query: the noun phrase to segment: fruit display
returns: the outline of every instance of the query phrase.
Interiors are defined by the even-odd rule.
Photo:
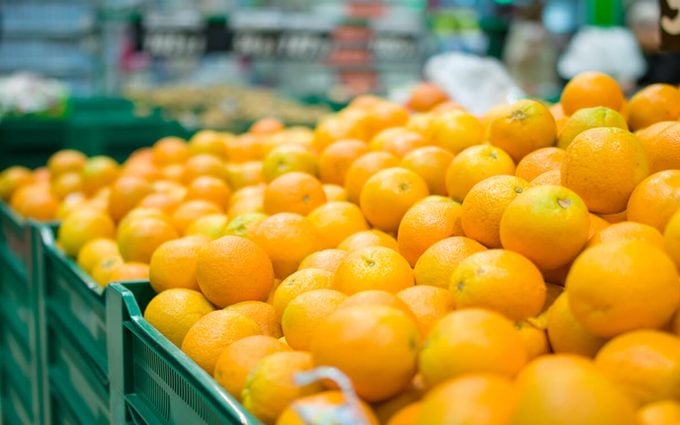
[[[337,418],[348,414],[353,423],[399,425],[473,424],[478,425],[660,425],[680,422],[680,89],[666,85],[649,85],[627,100],[615,79],[592,71],[572,78],[555,106],[529,99],[496,106],[478,118],[430,86],[416,90],[405,106],[373,96],[359,96],[341,111],[324,117],[314,129],[287,127],[274,118],[262,118],[240,135],[204,129],[187,141],[169,136],[135,152],[121,165],[105,157],[88,158],[75,151],[58,151],[43,169],[8,168],[0,174],[0,196],[20,215],[43,221],[58,220],[57,245],[102,287],[113,281],[148,279],[156,294],[146,307],[143,317],[263,424],[346,423]],[[350,390],[325,378],[322,367],[333,367],[350,381]]]

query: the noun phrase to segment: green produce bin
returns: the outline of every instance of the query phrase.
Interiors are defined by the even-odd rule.
[[[110,423],[109,406],[109,387],[104,296],[103,289],[95,282],[71,259],[56,246],[55,237],[58,225],[41,227],[40,259],[42,264],[37,279],[43,290],[44,320],[40,329],[44,352],[44,384],[49,387],[49,402],[45,404],[46,414],[53,424],[70,423],[86,425]]]
[[[110,377],[111,381],[111,423],[198,425],[207,424],[215,425],[234,424],[261,424],[225,391],[202,369],[144,319],[142,313],[155,293],[146,281],[111,283],[106,290],[106,298]]]
[[[40,317],[40,289],[34,278],[38,265],[33,260],[36,256],[38,234],[40,225],[17,217],[6,204],[0,202],[0,381],[0,401],[2,413],[0,423],[29,425],[42,423],[44,392],[42,381],[41,343],[38,332]]]
[[[65,119],[13,118],[0,119],[0,169],[19,164],[33,168],[44,165],[49,157],[50,153],[61,148],[65,137],[67,124]]]

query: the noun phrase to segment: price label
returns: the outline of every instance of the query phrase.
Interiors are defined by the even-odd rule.
[[[407,35],[386,33],[377,35],[375,39],[370,43],[370,47],[378,60],[391,61],[411,61],[420,59],[421,51],[419,41],[415,36]]]
[[[152,30],[146,31],[142,45],[144,50],[154,57],[165,57],[169,58],[182,57],[194,57],[201,56],[206,51],[206,39],[204,31],[174,31],[167,29],[161,30]]]
[[[680,0],[660,0],[661,4],[661,12],[660,27],[662,47],[665,50],[669,50],[680,51]]]

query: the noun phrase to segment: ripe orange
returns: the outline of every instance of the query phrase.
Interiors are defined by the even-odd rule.
[[[395,308],[378,305],[364,305],[339,309],[321,321],[311,342],[311,351],[315,366],[332,366],[344,371],[351,380],[358,395],[365,400],[373,402],[385,400],[397,394],[408,386],[416,372],[417,354],[420,347],[420,338],[416,324],[408,315]]]
[[[548,171],[560,168],[566,156],[566,152],[562,149],[555,147],[546,147],[535,150],[523,157],[518,163],[515,171],[515,175],[520,178],[530,181],[542,174]]]
[[[446,175],[446,185],[448,193],[454,200],[462,202],[470,189],[477,183],[491,176],[504,174],[509,175],[514,175],[515,171],[515,166],[511,157],[505,152],[499,148],[489,145],[477,145],[465,149],[458,154],[449,165]]]
[[[275,309],[277,317],[281,318],[286,308],[291,301],[303,293],[318,289],[330,289],[333,284],[333,274],[325,270],[313,268],[299,270],[293,273],[284,279],[275,289],[271,298],[271,302]]]
[[[364,141],[369,138],[367,126],[365,125],[367,116],[366,114],[356,111],[350,114],[348,109],[338,115],[332,115],[322,118],[318,123],[314,131],[314,135],[313,146],[317,152],[321,152],[327,147],[337,141],[344,139],[356,139]]]
[[[347,172],[353,161],[368,152],[368,148],[367,144],[359,140],[350,139],[348,140],[341,140],[329,146],[320,153],[319,161],[320,178],[322,182],[340,185],[344,184]]]
[[[612,224],[593,235],[587,244],[590,246],[606,242],[624,240],[638,240],[645,241],[660,248],[664,248],[664,239],[662,234],[654,227],[640,223],[628,221],[624,221],[618,223]]]
[[[387,152],[368,152],[353,161],[347,170],[344,186],[347,193],[348,200],[358,204],[361,191],[366,181],[373,175],[379,171],[391,167],[396,167],[399,163],[399,158],[394,155]]]
[[[648,164],[644,148],[638,139],[630,133],[622,129],[609,127],[586,130],[575,137],[567,149],[566,158],[561,168],[563,185],[573,190],[581,197],[592,212],[606,214],[617,213],[626,209],[626,203],[633,189],[648,175]]]
[[[91,274],[93,280],[98,284],[103,287],[107,286],[110,281],[111,281],[110,276],[113,271],[116,267],[124,262],[121,256],[113,254],[115,255],[106,256],[101,259],[96,263],[92,269]]]
[[[467,373],[495,373],[512,377],[526,364],[526,353],[522,339],[510,320],[496,312],[480,309],[461,309],[444,316],[432,329],[425,341],[419,356],[419,370],[428,386],[432,387],[450,378],[454,378]]]
[[[454,236],[437,242],[428,248],[420,257],[416,263],[414,269],[415,280],[417,285],[429,285],[447,289],[449,288],[451,275],[461,261],[465,258],[474,253],[484,251],[485,247],[472,239],[466,237]]]
[[[184,233],[187,236],[204,236],[211,240],[216,239],[227,234],[226,232],[229,221],[227,214],[209,214],[193,220],[189,226],[186,229]]]
[[[529,361],[540,356],[550,353],[549,341],[541,319],[535,318],[530,318],[530,319],[514,323],[515,326],[523,342],[527,356],[527,360]]]
[[[590,241],[595,234],[608,227],[611,224],[603,218],[597,215],[590,213],[590,226],[588,240]]]
[[[431,194],[438,195],[447,195],[445,179],[446,171],[449,165],[453,159],[454,155],[445,149],[435,146],[425,146],[414,150],[406,154],[402,159],[399,166],[408,169],[421,176],[425,181]]]
[[[581,251],[587,240],[590,226],[590,217],[585,203],[572,191],[561,186],[543,185],[529,188],[520,194],[506,207],[500,222],[500,238],[504,248],[519,252],[536,264],[542,270],[554,270],[569,263]]]
[[[664,170],[651,175],[640,183],[635,189],[630,196],[627,207],[627,216],[628,220],[650,225],[663,232],[670,218],[680,206],[680,170]]]
[[[342,186],[334,184],[323,184],[322,186],[328,202],[337,201],[348,201],[346,190]]]
[[[284,124],[278,119],[274,117],[265,117],[261,118],[251,125],[249,129],[249,133],[264,134],[268,134],[275,133],[284,129]]]
[[[596,107],[584,108],[575,112],[572,116],[567,119],[558,139],[558,146],[563,149],[567,148],[574,138],[584,131],[592,128],[605,127],[616,127],[624,130],[628,130],[628,126],[624,117],[618,112],[612,109],[601,106]]]
[[[386,425],[414,425],[419,416],[421,412],[422,406],[422,402],[417,401],[407,405],[399,410],[390,417],[389,421],[386,422]]]
[[[189,158],[189,148],[184,140],[178,137],[163,137],[155,142],[152,148],[153,161],[159,165],[182,164]]]
[[[109,274],[108,279],[111,282],[134,280],[149,280],[149,268],[148,264],[139,262],[124,262],[114,266]]]
[[[680,150],[678,146],[680,143],[680,122],[674,121],[661,121],[635,133],[645,148],[649,162],[650,169],[650,173],[654,173],[668,169],[676,169],[680,168]]]
[[[157,248],[165,242],[179,238],[178,232],[168,219],[161,216],[150,216],[132,217],[124,223],[122,221],[116,232],[116,238],[122,258],[128,261],[136,261],[149,263],[152,255]]]
[[[183,181],[188,184],[189,183],[198,177],[208,175],[222,179],[226,179],[227,176],[224,162],[219,158],[210,154],[198,154],[193,156],[192,156],[186,161],[184,170]]]
[[[83,180],[81,174],[77,172],[69,171],[56,176],[52,181],[52,185],[51,189],[53,193],[57,198],[62,199],[73,193],[83,193]]]
[[[314,252],[305,257],[299,265],[298,270],[309,268],[318,268],[334,273],[339,265],[346,256],[348,251],[338,248],[332,249],[325,249]]]
[[[606,339],[594,335],[587,331],[574,316],[569,305],[569,299],[566,293],[562,293],[555,301],[549,309],[547,315],[547,332],[551,347],[554,353],[571,353],[593,358],[600,349],[605,344]]]
[[[200,199],[183,201],[174,211],[172,215],[172,220],[173,224],[177,229],[180,234],[184,234],[190,225],[196,220],[207,215],[218,214],[222,214],[224,211],[221,206],[213,202]]]
[[[212,202],[223,209],[227,207],[229,199],[231,195],[231,190],[225,181],[216,177],[210,176],[201,176],[189,183],[185,200],[203,200]]]
[[[306,256],[319,249],[319,234],[308,219],[298,214],[285,212],[272,215],[262,220],[253,233],[252,239],[264,249],[271,260],[277,278],[283,279],[295,271]]]
[[[199,250],[208,244],[208,239],[200,237],[186,237],[168,241],[160,245],[153,253],[149,264],[150,268],[150,274],[149,278],[151,286],[158,293],[171,288],[184,288],[188,289],[199,290],[196,273],[197,262]]]
[[[308,149],[300,145],[288,143],[274,147],[262,160],[263,167],[262,171],[265,181],[269,182],[284,174],[291,172],[301,172],[316,176],[319,174],[319,162],[315,155]]]
[[[401,126],[405,125],[409,117],[409,111],[402,105],[389,101],[381,100],[371,107],[365,108],[364,116],[359,112],[360,117],[366,118],[366,125],[369,137],[373,136],[383,130],[388,128]]]
[[[561,168],[553,169],[554,170],[547,171],[539,175],[530,181],[530,186],[549,185],[555,185],[559,186],[563,184],[562,183]]]
[[[637,414],[638,425],[672,425],[680,423],[680,403],[676,401],[667,400],[648,404],[638,409]]]
[[[30,183],[33,179],[32,173],[28,168],[21,166],[11,166],[1,171],[0,174],[0,199],[7,201],[11,198],[13,192],[22,186]]]
[[[451,425],[485,425],[508,424],[513,410],[515,401],[513,383],[509,378],[500,375],[490,374],[470,374],[470,375],[448,380],[442,383],[426,395],[422,402],[421,408],[414,425],[446,424]]]
[[[572,313],[587,331],[595,335],[607,338],[635,329],[660,327],[669,321],[680,303],[680,287],[678,283],[678,275],[675,265],[668,255],[659,248],[644,241],[631,240],[604,243],[587,249],[575,260],[567,277],[566,288]]]
[[[87,157],[82,153],[76,150],[68,149],[63,149],[56,152],[50,156],[47,162],[47,168],[51,176],[55,177],[63,173],[72,171],[79,172],[85,164]]]
[[[595,359],[595,364],[625,391],[630,398],[640,405],[668,399],[680,402],[680,339],[675,336],[655,330],[640,330],[618,336],[607,343],[598,353]]]
[[[669,220],[665,228],[663,236],[664,236],[664,244],[663,246],[666,252],[673,260],[678,268],[680,269],[680,212],[676,211]],[[680,315],[677,316],[680,320]]]
[[[489,122],[488,133],[488,139],[491,144],[502,149],[512,157],[516,163],[528,154],[538,149],[551,146],[555,143],[556,135],[556,127],[554,118],[546,106],[535,100],[524,99],[508,105]]]
[[[85,272],[90,273],[96,264],[105,257],[118,256],[120,255],[116,242],[111,238],[94,238],[85,243],[78,252],[77,259],[78,264]]]
[[[196,321],[186,333],[180,348],[202,368],[212,376],[217,360],[226,347],[238,340],[253,335],[259,335],[261,332],[259,327],[253,320],[235,312],[223,310],[217,310],[204,315]]]
[[[516,382],[517,399],[510,423],[514,425],[543,425],[547,424],[562,425],[635,425],[634,406],[621,390],[588,360],[579,356],[562,354],[551,356],[543,356],[534,360],[521,371]]]
[[[108,211],[113,220],[117,222],[122,218],[144,198],[152,192],[148,181],[140,177],[132,176],[122,176],[111,185],[111,191],[109,195]]]
[[[13,193],[10,199],[10,205],[14,211],[24,218],[31,218],[40,221],[44,221],[53,220],[56,216],[58,208],[59,202],[58,198],[52,193],[48,185],[44,183],[29,183],[18,188]]]
[[[321,182],[313,176],[306,173],[298,172],[289,172],[276,178],[267,185],[264,192],[263,206],[265,214],[273,214],[283,212],[290,212],[305,215],[326,202],[326,197]]]
[[[668,84],[652,84],[642,89],[631,98],[628,104],[628,108],[629,114],[628,119],[632,130],[636,130],[644,128],[661,121],[674,121],[680,119],[680,90],[675,86]]]
[[[200,318],[213,311],[214,307],[210,303],[200,292],[183,288],[174,288],[162,292],[154,296],[147,306],[144,312],[144,318],[175,345],[179,347],[182,343],[184,337],[189,330]]]
[[[321,320],[334,312],[338,307],[347,297],[344,293],[330,289],[314,289],[300,294],[291,300],[285,308],[281,317],[281,325],[286,341],[290,347],[296,350],[309,350],[316,331]]]
[[[178,197],[174,194],[158,192],[154,192],[146,196],[137,204],[136,208],[152,208],[162,212],[172,217],[172,215],[182,202],[182,199]]]
[[[320,238],[319,246],[323,248],[334,248],[347,237],[359,231],[368,230],[368,225],[359,207],[352,203],[344,201],[340,202],[329,202],[319,206],[309,213],[307,218],[315,228]]]
[[[261,301],[242,301],[228,306],[223,310],[231,311],[242,314],[256,322],[260,328],[262,334],[268,336],[275,338],[280,338],[282,334],[281,328],[278,317],[274,308],[271,304]]]
[[[448,198],[443,198],[440,200],[430,201],[426,198],[413,205],[404,215],[399,225],[397,238],[399,251],[407,260],[411,266],[415,266],[418,259],[430,246],[443,239],[453,236],[459,236],[463,234],[461,223],[461,208],[460,204]]]
[[[272,264],[266,252],[260,246],[248,239],[236,236],[225,236],[207,244],[199,250],[196,266],[196,276],[199,287],[206,297],[215,305],[222,308],[241,301],[256,300],[265,300],[272,288],[274,276]]]
[[[232,195],[227,212],[228,217],[233,220],[240,215],[251,213],[263,213],[264,193],[265,185],[256,185],[254,186],[247,186],[238,190]]]
[[[409,130],[403,127],[391,127],[383,130],[373,137],[369,143],[368,148],[373,151],[381,151],[390,153],[400,158],[402,158],[411,151],[425,146],[429,143],[420,133]]]
[[[221,134],[216,131],[210,130],[201,130],[194,134],[188,141],[188,149],[191,155],[195,156],[203,154],[212,155],[220,159],[224,159],[226,151],[224,139]]]
[[[414,278],[413,271],[404,257],[394,250],[380,246],[368,246],[351,251],[343,260],[338,267],[334,275],[333,288],[348,294],[352,294],[366,290],[377,289],[395,293],[403,289],[414,285]]]
[[[225,165],[226,175],[226,179],[230,187],[234,190],[265,182],[263,174],[263,165],[262,161],[247,161],[242,163],[235,163],[229,162]]]
[[[491,248],[501,248],[500,231],[500,222],[506,208],[515,198],[529,187],[529,183],[522,178],[506,175],[499,175],[487,178],[472,186],[463,202],[461,212],[461,224],[465,235]]]
[[[389,232],[396,231],[402,218],[408,209],[416,202],[429,194],[427,185],[421,176],[411,171],[400,167],[394,167],[378,171],[366,181],[361,190],[359,205],[367,220],[373,225],[381,230]]]
[[[462,110],[452,110],[439,113],[434,116],[432,125],[433,129],[432,143],[450,152],[455,155],[467,148],[483,143],[484,129],[478,118]]]
[[[86,195],[91,196],[95,194],[99,190],[116,180],[120,172],[120,165],[113,159],[106,156],[93,156],[88,158],[80,171],[82,178],[83,186],[83,190]]]
[[[258,362],[249,375],[244,386],[241,397],[245,408],[259,419],[268,424],[273,424],[286,408],[297,399],[322,391],[322,386],[319,382],[305,385],[296,384],[295,378],[296,374],[313,369],[313,364],[311,356],[308,352],[294,351],[281,351],[267,356]]]
[[[380,230],[374,229],[361,231],[349,236],[338,245],[338,248],[350,252],[362,247],[371,246],[383,246],[398,251],[398,242],[394,237]]]
[[[401,311],[416,323],[416,317],[405,302],[398,298],[396,294],[382,290],[365,290],[353,294],[346,298],[338,307],[338,309],[370,305],[380,305],[395,308]]]
[[[289,347],[284,343],[273,337],[264,335],[253,335],[238,340],[227,346],[218,358],[215,365],[214,374],[215,380],[237,400],[241,400],[241,394],[249,374],[260,361],[269,355],[279,352],[289,351]]]
[[[423,337],[427,336],[432,327],[443,317],[454,309],[455,302],[451,292],[443,288],[426,285],[419,285],[406,288],[398,292],[396,296],[403,301],[414,316],[420,332]]]
[[[361,423],[367,425],[377,425],[380,423],[376,418],[371,408],[364,402],[358,399],[351,400],[343,393],[339,391],[327,391],[297,399],[286,408],[277,420],[276,425],[306,425],[310,419],[314,423],[323,422],[330,412],[331,417],[345,417],[348,412],[348,405],[352,406],[352,416],[346,418],[354,423]],[[302,411],[306,415],[301,415]]]
[[[448,95],[441,87],[433,83],[427,82],[421,82],[411,89],[409,96],[405,104],[410,110],[421,112],[427,112],[439,104],[440,104],[450,99]]]
[[[83,246],[89,241],[98,238],[113,238],[115,231],[115,225],[111,219],[105,212],[91,208],[74,210],[64,219],[59,227],[57,234],[57,242],[67,255],[75,257]]]
[[[564,111],[567,115],[571,115],[580,109],[589,107],[602,106],[608,107],[616,111],[620,110],[624,103],[624,95],[618,83],[611,77],[605,74],[598,72],[582,72],[570,80],[563,90],[561,97],[560,102]]]

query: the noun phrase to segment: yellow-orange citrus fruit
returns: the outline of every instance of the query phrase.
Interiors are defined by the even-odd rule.
[[[326,202],[326,197],[321,182],[313,176],[302,172],[289,172],[278,177],[269,183],[265,189],[263,203],[264,212],[268,214],[274,214],[280,212],[291,212],[306,215],[317,207]]]
[[[225,307],[225,310],[239,313],[251,319],[257,323],[261,330],[262,334],[276,338],[280,338],[282,334],[280,323],[274,307],[270,304],[262,301],[248,300],[250,301],[242,301]]]
[[[630,100],[628,104],[628,120],[633,131],[644,128],[661,121],[671,121],[680,119],[680,88],[669,84],[652,84],[638,91]]]
[[[291,348],[298,350],[309,350],[316,330],[321,320],[334,312],[338,307],[347,297],[344,293],[330,289],[315,289],[300,294],[291,300],[286,307],[281,318],[281,325],[286,341]]]
[[[443,317],[454,309],[455,302],[451,292],[443,288],[427,285],[419,285],[403,289],[396,294],[399,299],[404,302],[415,318],[418,327],[422,336],[426,336],[434,325]]]
[[[367,425],[378,425],[379,423],[369,405],[359,399],[350,400],[346,395],[339,391],[327,391],[316,394],[300,398],[296,400],[288,406],[278,418],[276,425],[306,425],[310,420],[314,423],[320,423],[324,421],[329,413],[333,417],[339,417],[347,413],[348,404],[354,402],[351,420],[361,420],[361,423]],[[304,417],[300,414],[304,411]]]
[[[471,146],[481,144],[484,136],[484,129],[478,118],[466,112],[459,110],[453,110],[436,114],[433,119],[433,131],[432,140],[435,145],[447,150],[455,155],[467,148]]]
[[[474,240],[466,237],[454,236],[437,242],[428,248],[420,257],[416,263],[414,269],[415,280],[417,285],[429,285],[447,289],[449,288],[451,275],[461,261],[474,253],[484,251],[486,248]]]
[[[284,279],[275,289],[271,301],[279,318],[281,318],[286,308],[291,301],[303,293],[313,290],[320,289],[330,289],[333,284],[333,274],[325,270],[313,268],[299,270],[293,273]]]
[[[347,255],[347,251],[337,248],[332,249],[325,249],[311,253],[303,259],[298,268],[298,270],[309,268],[318,268],[334,273],[339,265],[346,256]]]
[[[435,146],[426,146],[414,150],[405,155],[398,166],[411,170],[421,176],[425,181],[431,194],[440,195],[447,195],[445,179],[447,167],[453,159],[453,154],[442,148]]]
[[[577,110],[588,107],[603,106],[619,111],[624,103],[625,99],[621,88],[615,79],[605,74],[598,72],[582,72],[570,80],[563,90],[560,100],[564,112],[568,115],[574,114]]]
[[[86,208],[73,211],[64,219],[59,227],[57,234],[57,242],[67,255],[75,257],[83,246],[89,241],[98,238],[113,238],[115,230],[114,224],[110,217],[104,212],[93,208]]]
[[[172,288],[155,295],[149,303],[144,311],[144,318],[175,345],[179,347],[188,331],[200,318],[213,311],[215,307],[199,292],[194,290],[183,288]]]
[[[663,121],[652,125],[635,133],[645,148],[649,162],[650,173],[654,173],[668,169],[680,169],[680,122],[676,121]]]
[[[640,240],[645,241],[660,248],[664,248],[664,239],[662,234],[655,228],[645,224],[629,221],[624,221],[618,223],[612,224],[594,234],[588,242],[588,246],[592,246],[601,243],[620,240]]]
[[[651,403],[650,403],[638,409],[637,414],[638,425],[672,425],[680,423],[680,402],[667,400]]]
[[[549,309],[547,315],[547,333],[553,352],[558,353],[568,353],[581,355],[587,357],[593,358],[605,343],[606,339],[594,335],[588,332],[573,315],[569,306],[569,300],[566,293],[561,293]]]
[[[521,159],[517,165],[515,172],[516,176],[525,180],[530,181],[542,174],[549,171],[560,168],[566,156],[566,152],[562,149],[555,147],[545,147],[531,152]]]
[[[344,185],[347,172],[353,161],[368,152],[368,145],[362,141],[349,139],[336,142],[329,146],[320,154],[319,159],[320,178],[322,182],[340,185]]]
[[[676,211],[671,217],[666,226],[664,232],[664,247],[666,252],[673,260],[678,268],[680,269],[680,212]]]
[[[462,202],[470,189],[477,183],[491,176],[504,174],[507,175],[514,175],[515,171],[515,166],[511,157],[501,149],[497,147],[489,145],[476,145],[459,152],[448,167],[446,175],[446,185],[448,194],[455,200]]]
[[[307,173],[314,176],[319,175],[319,164],[317,158],[311,151],[304,147],[296,144],[284,144],[274,147],[263,159],[263,175],[266,181],[271,181],[284,174],[292,171]]]
[[[359,202],[361,191],[366,181],[377,172],[383,169],[398,166],[400,159],[393,154],[386,152],[369,152],[354,160],[346,171],[344,187],[347,193],[348,200],[355,203]]]
[[[168,241],[179,238],[179,234],[169,220],[159,216],[153,216],[149,215],[136,218],[131,218],[125,223],[121,223],[118,228],[116,234],[116,238],[122,258],[128,261],[138,261],[148,263],[153,253],[159,246]]]
[[[664,170],[651,175],[644,180],[638,185],[630,196],[627,207],[627,219],[630,220],[650,225],[663,232],[667,223],[670,218],[680,206],[680,170]]]
[[[338,248],[347,251],[352,251],[367,246],[383,246],[398,251],[398,242],[393,236],[377,229],[366,230],[361,231],[349,236],[338,245]]]
[[[348,294],[352,294],[366,290],[377,289],[395,293],[401,290],[414,285],[414,277],[412,269],[404,257],[394,250],[380,246],[368,246],[351,251],[343,260],[338,267],[334,275],[333,288]]]
[[[82,246],[77,255],[77,263],[82,269],[88,273],[90,273],[96,264],[104,258],[107,257],[120,255],[116,242],[111,238],[96,238],[90,240]]]
[[[338,202],[329,202],[319,206],[310,212],[307,216],[307,218],[315,228],[321,240],[319,246],[323,248],[334,248],[347,237],[359,231],[368,230],[368,225],[359,207],[352,203],[344,201]]]
[[[628,126],[624,117],[618,112],[612,109],[606,107],[598,106],[599,107],[584,108],[577,111],[567,119],[558,139],[558,148],[566,149],[576,136],[584,131],[592,128],[605,127],[616,127],[624,130],[628,130]]]

